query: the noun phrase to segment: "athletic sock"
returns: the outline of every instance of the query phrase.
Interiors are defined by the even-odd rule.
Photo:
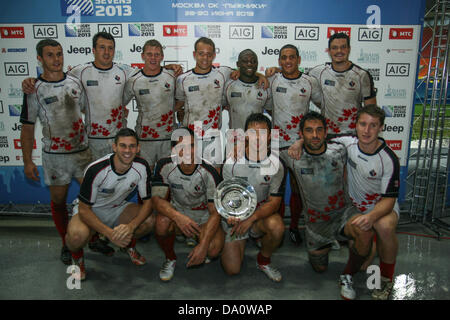
[[[126,248],[135,248],[136,244],[136,238],[133,237],[131,241],[127,246]]]
[[[395,269],[395,262],[392,264],[386,263],[380,260],[380,268],[381,276],[388,278],[389,278],[392,282]]]
[[[301,202],[300,195],[297,193],[291,193],[290,200],[289,205],[290,203],[291,220],[290,225],[290,229],[298,229],[298,226],[302,208],[302,204]]]
[[[155,234],[155,237],[160,247],[163,251],[165,253],[166,259],[172,260],[176,260],[176,255],[174,249],[175,234],[174,233],[172,234],[167,236],[163,236]]]
[[[55,224],[57,230],[59,234],[62,239],[63,245],[65,245],[65,236],[67,232],[68,220],[68,213],[67,208],[65,203],[61,204],[57,204],[52,201],[51,202],[51,208],[52,218]]]
[[[343,273],[341,274],[346,274],[353,275],[359,271],[361,267],[364,263],[367,257],[364,257],[358,254],[357,253],[354,248],[349,248],[349,256],[348,261]]]
[[[72,258],[75,260],[77,260],[82,257],[83,257],[84,253],[83,249],[78,250],[80,251],[75,252],[71,251]]]
[[[271,259],[270,257],[266,257],[261,254],[261,252],[259,252],[257,256],[257,263],[260,265],[267,265],[271,263]]]

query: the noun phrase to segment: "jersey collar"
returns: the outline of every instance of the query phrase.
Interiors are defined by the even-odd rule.
[[[107,71],[111,70],[114,66],[114,61],[111,67],[109,68],[104,69],[104,68],[97,67],[94,62],[93,60],[91,63],[93,67],[101,71]]]
[[[358,150],[365,155],[370,156],[376,155],[377,154],[386,147],[386,143],[384,139],[385,138],[379,137],[378,136],[378,140],[381,140],[382,144],[374,151],[376,152],[371,153],[367,153],[362,151],[359,146],[359,142],[358,144],[357,142]]]
[[[51,81],[45,80],[46,79],[42,78],[42,73],[40,76],[39,74],[38,80],[43,81],[41,82],[52,83],[58,83],[64,81],[66,78],[66,74],[64,71],[63,76],[64,77],[60,80],[55,81]]]
[[[339,73],[343,73],[348,71],[352,69],[354,65],[353,62],[350,61],[351,64],[350,65],[347,69],[342,71],[338,71],[334,69],[332,64],[331,62],[327,62],[328,66],[329,64],[331,68],[334,72]]]

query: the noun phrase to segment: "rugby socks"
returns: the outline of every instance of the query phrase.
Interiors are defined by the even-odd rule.
[[[136,244],[136,238],[133,237],[131,241],[127,246],[126,248],[135,248]]]
[[[271,259],[270,257],[266,257],[261,254],[261,252],[259,252],[257,256],[257,263],[260,265],[269,265],[271,263]]]
[[[301,212],[302,208],[302,204],[301,202],[300,195],[297,193],[291,193],[289,205],[290,205],[291,219],[290,225],[290,229],[298,229],[298,226]]]
[[[386,263],[380,260],[380,268],[381,276],[388,278],[389,278],[392,282],[394,273],[395,267],[395,262],[392,264]]]
[[[65,236],[67,232],[68,220],[68,213],[67,208],[65,203],[61,204],[57,204],[52,201],[51,202],[51,210],[52,218],[55,224],[56,228],[62,239],[63,245],[65,245]]]
[[[160,247],[163,251],[165,253],[166,259],[172,260],[176,260],[176,255],[174,249],[175,233],[174,233],[167,236],[163,236],[156,234],[155,233],[155,237]]]
[[[81,258],[82,256],[83,258],[84,253],[83,249],[78,250],[80,251],[75,252],[71,251],[71,254],[74,261],[75,259],[75,261]]]
[[[341,274],[346,274],[353,275],[359,271],[361,267],[364,263],[367,257],[364,257],[358,254],[354,248],[349,248],[349,256],[348,261],[343,273]]]

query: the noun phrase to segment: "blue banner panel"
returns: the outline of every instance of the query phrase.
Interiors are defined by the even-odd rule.
[[[213,1],[201,0],[170,1],[138,0],[44,0],[37,1],[26,0],[17,0],[4,3],[0,15],[0,23],[59,23],[127,22],[165,22],[169,21],[186,22],[264,22],[348,24],[382,24],[401,25],[422,24],[425,1],[398,0],[394,1],[352,0],[311,0],[303,1],[281,0],[262,0],[242,1],[220,0]]]

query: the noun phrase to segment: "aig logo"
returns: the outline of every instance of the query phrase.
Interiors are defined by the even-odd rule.
[[[33,25],[33,34],[35,39],[42,39],[49,38],[54,39],[58,38],[57,27],[57,25]]]
[[[28,76],[29,74],[28,63],[26,62],[6,62],[4,63],[5,71],[5,75],[8,76]]]
[[[98,32],[105,32],[109,33],[116,38],[122,38],[122,25],[120,24],[98,24]]]
[[[410,63],[387,63],[386,66],[386,76],[390,76],[405,77],[409,76]]]
[[[306,27],[296,26],[295,29],[295,40],[318,40],[319,38],[319,27]]]
[[[229,39],[253,39],[254,37],[254,30],[253,26],[247,25],[230,25],[229,30]]]
[[[378,42],[382,41],[382,34],[383,30],[382,29],[372,28],[359,28],[358,35],[358,41],[369,41]]]

